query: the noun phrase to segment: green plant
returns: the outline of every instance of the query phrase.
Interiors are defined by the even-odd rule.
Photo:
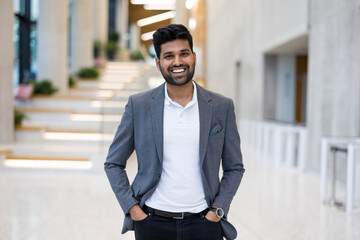
[[[109,41],[106,45],[106,51],[109,52],[113,52],[113,53],[117,52],[118,48],[117,42],[111,41]]]
[[[99,77],[99,73],[97,69],[92,67],[88,67],[90,68],[84,68],[80,70],[77,74],[78,77],[83,78],[97,78]]]
[[[111,32],[110,34],[109,32],[108,40],[109,38],[109,42],[118,42],[118,41],[120,37],[119,33],[115,32]]]
[[[96,58],[100,56],[100,53],[102,49],[102,43],[98,40],[94,40],[93,45],[93,56]]]
[[[14,123],[15,127],[17,127],[21,126],[24,119],[26,119],[26,115],[23,113],[19,112],[15,110],[14,113]]]
[[[74,77],[70,75],[68,78],[68,86],[70,87],[74,87],[76,84],[76,82],[74,78],[72,78]]]
[[[54,93],[58,91],[58,90],[53,84],[50,80],[45,79],[39,82],[35,82],[34,87],[34,94],[45,94],[49,95]]]
[[[136,61],[140,60],[144,60],[144,57],[141,51],[140,50],[136,50],[132,52],[131,51],[130,58],[131,60]]]
[[[109,60],[113,60],[115,59],[115,55],[118,49],[118,45],[117,42],[113,41],[109,41],[106,45],[106,50],[107,56]]]
[[[93,49],[96,50],[100,51],[102,47],[102,45],[101,41],[97,40],[94,40],[93,43]]]

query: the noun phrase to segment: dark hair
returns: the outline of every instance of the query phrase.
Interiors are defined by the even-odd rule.
[[[157,57],[158,58],[160,58],[161,49],[161,45],[167,42],[172,41],[178,39],[188,40],[191,51],[193,52],[193,42],[191,34],[185,26],[180,24],[170,24],[170,25],[157,29],[155,33],[153,35],[153,42]]]

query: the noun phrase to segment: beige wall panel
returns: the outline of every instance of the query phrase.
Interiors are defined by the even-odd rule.
[[[98,40],[103,44],[107,43],[108,33],[108,11],[109,13],[108,5],[108,1],[98,0],[93,0],[93,40]]]
[[[89,67],[93,65],[93,52],[92,41],[93,37],[92,18],[92,6],[93,0],[73,0],[72,18],[72,22],[71,31],[72,36],[71,41],[71,69],[72,73],[76,73],[76,72],[85,67]]]
[[[14,53],[14,48],[12,39],[13,33],[14,14],[13,13],[13,0],[2,0],[0,3],[0,33],[1,31],[0,40],[1,51],[0,66],[0,143],[11,143],[14,139],[14,118],[13,95],[12,76]]]
[[[42,80],[46,79],[51,80],[61,93],[67,92],[68,86],[68,11],[68,5],[67,1],[43,0],[39,0],[39,16],[37,28],[38,36],[37,55],[38,53],[38,72],[37,76],[38,80]]]

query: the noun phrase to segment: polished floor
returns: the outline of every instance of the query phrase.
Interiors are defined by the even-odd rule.
[[[2,240],[43,239],[95,239],[134,239],[132,231],[122,236],[120,232],[123,219],[123,215],[108,183],[103,168],[105,154],[93,154],[91,159],[92,165],[91,169],[76,170],[72,169],[63,170],[57,169],[13,168],[0,165],[0,235]],[[321,204],[319,194],[319,176],[300,173],[288,168],[282,168],[274,169],[271,165],[262,163],[245,155],[246,172],[238,192],[233,201],[229,218],[234,224],[238,231],[238,239],[272,239],[276,240],[289,239],[320,239],[324,240],[353,239],[360,239],[360,215],[347,215],[339,209]],[[132,180],[136,170],[136,160],[134,156],[128,162],[127,172]]]

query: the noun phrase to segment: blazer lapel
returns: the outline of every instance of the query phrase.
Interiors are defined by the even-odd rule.
[[[164,84],[161,85],[161,86],[155,89],[152,95],[151,111],[153,130],[154,137],[160,163],[162,163],[163,159],[163,125],[164,103],[164,96],[165,98],[164,89]]]
[[[202,165],[204,161],[206,151],[208,143],[209,134],[211,125],[212,117],[213,105],[212,107],[211,99],[203,88],[198,85],[197,84],[198,98],[199,113],[200,125],[200,164]]]

